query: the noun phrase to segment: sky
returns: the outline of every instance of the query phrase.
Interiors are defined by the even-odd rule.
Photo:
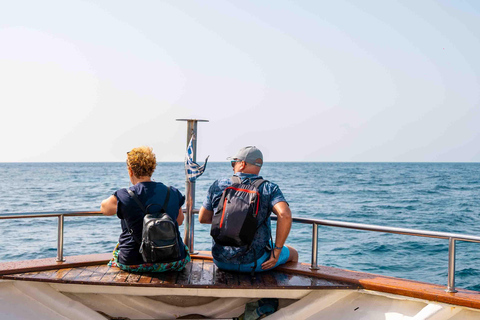
[[[183,161],[187,142],[187,124],[175,119],[205,119],[210,121],[198,123],[197,160],[210,155],[210,161],[223,161],[243,146],[254,145],[262,150],[266,161],[425,162],[480,162],[480,1],[438,1],[422,0],[388,1],[242,0],[183,1],[173,0],[129,1],[36,1],[15,0],[0,3],[0,162],[93,162],[124,161],[128,150],[141,145],[153,146],[158,161]]]

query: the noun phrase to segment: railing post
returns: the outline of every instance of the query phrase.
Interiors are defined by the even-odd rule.
[[[312,254],[311,265],[310,269],[313,270],[317,270],[319,269],[317,261],[318,251],[318,225],[315,223],[313,223],[312,242]]]
[[[184,235],[184,241],[188,248],[191,254],[198,254],[194,250],[194,212],[193,214],[195,203],[195,181],[191,182],[186,176],[186,201],[185,205],[186,209]],[[192,136],[194,136],[192,143],[193,152],[192,156],[192,160],[196,162],[196,153],[197,145],[196,141],[197,131],[197,122],[208,122],[208,120],[190,119],[177,119],[177,121],[187,121],[187,147],[189,143]]]
[[[195,201],[195,181],[192,182],[187,179],[186,180],[186,211],[187,211],[185,219],[185,243],[189,249],[190,253],[194,253],[194,222],[193,212]],[[192,140],[193,153],[192,157],[194,162],[196,159],[196,152],[197,146],[196,141],[197,125],[197,121],[191,120],[187,120],[187,147],[190,140],[194,135],[195,137],[193,141]]]
[[[62,262],[66,260],[63,258],[63,254],[64,234],[64,215],[62,214],[58,216],[58,228],[57,247],[57,256],[56,261],[58,262]]]
[[[449,240],[449,254],[448,275],[448,283],[447,287],[446,292],[454,293],[458,291],[455,288],[455,241],[456,243],[455,239],[450,237]]]

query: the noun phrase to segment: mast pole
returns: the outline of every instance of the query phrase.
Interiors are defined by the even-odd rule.
[[[193,214],[195,203],[195,181],[191,182],[186,175],[186,204],[185,227],[185,231],[184,240],[191,254],[195,254],[194,249],[194,214]],[[177,121],[187,121],[187,142],[186,140],[187,149],[191,138],[194,136],[192,143],[193,152],[192,157],[196,163],[197,139],[197,126],[198,122],[208,122],[208,120],[192,119],[177,119]]]

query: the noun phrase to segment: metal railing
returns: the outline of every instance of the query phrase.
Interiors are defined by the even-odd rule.
[[[70,217],[79,216],[102,216],[101,212],[95,211],[74,212],[68,211],[62,212],[34,212],[18,213],[0,214],[0,220],[5,219],[13,219],[36,218],[40,218],[57,217],[58,219],[57,247],[57,254],[56,261],[61,262],[65,261],[63,256],[64,236],[64,217],[66,216]]]
[[[338,221],[317,219],[299,218],[293,218],[293,223],[308,224],[312,224],[312,240],[311,269],[319,269],[317,260],[318,256],[318,225],[353,229],[358,230],[379,232],[442,239],[449,239],[449,244],[448,279],[447,292],[457,292],[455,289],[455,251],[456,241],[476,242],[480,243],[480,237],[453,233],[431,231],[391,227]],[[19,213],[0,214],[0,220],[5,219],[39,218],[52,217],[58,217],[57,261],[65,261],[63,256],[64,222],[64,217],[95,216],[103,215],[97,211],[89,211],[69,212],[41,212]],[[272,216],[272,220],[277,220],[276,216]],[[198,210],[194,210],[193,213],[198,213]]]
[[[476,242],[480,244],[480,237],[453,233],[422,230],[404,228],[388,227],[375,225],[355,223],[338,221],[317,219],[299,218],[293,218],[293,222],[304,224],[310,224],[313,226],[312,237],[312,256],[311,269],[318,269],[317,260],[318,236],[318,226],[321,225],[367,231],[371,231],[395,234],[397,234],[442,239],[449,239],[449,251],[448,255],[449,259],[448,264],[448,275],[447,292],[458,292],[455,289],[455,251],[456,241]],[[272,216],[273,220],[277,220],[275,216]]]

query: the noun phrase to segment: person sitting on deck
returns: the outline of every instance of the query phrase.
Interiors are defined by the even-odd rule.
[[[175,187],[170,187],[170,191],[163,183],[152,181],[151,177],[156,167],[156,157],[151,148],[143,146],[133,149],[127,153],[127,167],[130,180],[133,186],[117,190],[108,198],[101,202],[101,212],[108,216],[116,214],[121,221],[122,231],[117,245],[113,253],[113,258],[108,265],[119,267],[125,271],[142,272],[160,272],[172,270],[181,271],[190,260],[188,249],[181,238],[177,227],[183,223],[184,217],[182,206],[186,199]],[[140,244],[142,240],[143,220],[149,204],[163,204],[166,212],[175,223],[177,238],[178,254],[176,259],[166,262],[146,263],[140,252]]]
[[[210,224],[215,223],[215,216],[224,214],[218,208],[223,206],[220,202],[223,192],[235,182],[245,185],[255,185],[262,183],[257,187],[260,195],[260,201],[256,218],[256,223],[253,228],[254,236],[250,244],[232,246],[219,244],[213,239],[212,255],[214,262],[219,269],[243,272],[256,272],[268,270],[290,261],[298,261],[298,253],[294,248],[285,245],[292,223],[292,217],[290,209],[281,191],[277,185],[268,181],[261,183],[259,173],[263,163],[263,156],[260,150],[252,145],[239,150],[235,156],[230,158],[234,173],[232,178],[216,180],[210,187],[205,200],[199,212],[199,223]],[[275,242],[273,242],[270,218],[271,211],[277,215],[277,224]],[[230,199],[224,200],[225,206]]]

